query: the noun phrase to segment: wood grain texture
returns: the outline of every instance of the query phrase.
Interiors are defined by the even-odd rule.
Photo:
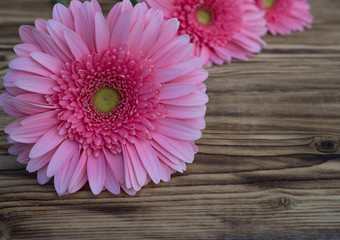
[[[35,174],[26,173],[25,166],[16,163],[15,157],[7,154],[8,145],[3,128],[14,119],[0,112],[0,239],[204,239],[340,239],[340,0],[310,0],[315,18],[313,29],[288,36],[266,36],[267,45],[262,53],[247,62],[233,61],[232,65],[216,66],[209,69],[210,76],[206,83],[210,100],[206,116],[207,127],[198,143],[200,150],[195,160],[184,174],[175,174],[169,183],[150,184],[133,197],[122,193],[117,197],[105,192],[94,197],[87,186],[76,194],[60,197],[55,193],[52,181],[42,187],[37,183]],[[16,31],[21,24],[32,24],[36,18],[48,19],[51,15],[51,6],[47,0],[0,0],[0,79],[8,70],[8,62],[15,57],[11,48],[20,41]],[[106,14],[112,5],[110,0],[100,1]]]

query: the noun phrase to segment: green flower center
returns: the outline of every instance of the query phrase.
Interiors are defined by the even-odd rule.
[[[106,87],[99,89],[94,95],[93,103],[96,107],[97,111],[104,113],[109,113],[113,111],[118,105],[118,104],[121,99],[121,95],[115,89],[107,87]]]
[[[275,4],[276,0],[264,0],[263,7],[268,9],[269,8],[270,8]]]
[[[210,11],[204,9],[200,9],[202,10],[197,11],[197,18],[199,22],[205,24],[209,24],[211,22],[212,14]]]

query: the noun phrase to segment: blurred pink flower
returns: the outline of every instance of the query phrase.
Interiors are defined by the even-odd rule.
[[[16,144],[9,148],[9,153],[18,155],[18,161],[26,164],[29,172],[38,171],[38,180],[42,185],[53,177],[56,190],[59,195],[76,192],[88,181],[93,194],[99,194],[104,188],[115,194],[119,194],[121,186],[128,194],[134,194],[151,180],[155,183],[169,180],[172,173],[176,171],[183,172],[186,168],[186,163],[191,163],[198,149],[193,142],[201,137],[201,131],[205,126],[204,116],[208,99],[203,82],[208,76],[199,58],[190,56],[192,49],[188,35],[177,36],[179,22],[175,19],[165,21],[162,12],[147,8],[146,3],[138,4],[133,8],[129,0],[116,4],[105,19],[97,1],[81,3],[77,0],[73,0],[68,9],[60,4],[55,5],[52,20],[36,20],[35,26],[21,26],[19,31],[23,44],[16,45],[15,52],[19,57],[9,63],[11,69],[5,77],[4,82],[7,92],[1,95],[0,103],[6,113],[19,118],[4,129],[9,135],[9,141]]]
[[[265,26],[264,11],[260,11],[253,0],[163,0],[144,0],[152,8],[163,10],[166,19],[177,17],[180,22],[179,34],[189,34],[191,37],[191,41],[194,45],[193,54],[202,58],[205,65],[209,66],[213,63],[217,64],[230,63],[231,59],[234,58],[242,60],[246,60],[255,53],[259,53],[265,43],[261,38],[267,31]]]
[[[266,11],[265,17],[267,21],[267,25],[269,32],[275,35],[278,34],[284,35],[285,34],[290,34],[294,31],[303,31],[305,27],[310,28],[312,23],[313,17],[309,11],[311,6],[307,2],[307,0],[256,0],[258,7]]]

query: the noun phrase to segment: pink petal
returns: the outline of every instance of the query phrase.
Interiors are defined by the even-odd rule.
[[[158,157],[161,153],[167,160],[167,161],[171,162],[176,165],[181,164],[179,163],[183,161],[181,159],[177,157],[166,149],[164,149],[160,144],[159,146],[158,142],[153,139],[151,140],[149,140],[149,142],[152,146],[156,152],[156,153]]]
[[[210,48],[205,45],[202,45],[201,49],[201,53],[200,53],[199,57],[201,57],[203,61],[206,65],[210,65],[211,61],[210,58],[211,60],[210,52],[211,52]]]
[[[120,192],[120,185],[115,176],[115,174],[111,168],[112,167],[108,167],[106,168],[107,170],[106,175],[105,186],[111,193],[115,194],[119,194]]]
[[[28,99],[30,98],[30,94],[22,94],[11,98],[11,103],[18,111],[29,115],[34,114],[35,114],[47,111],[49,109],[53,109],[54,107],[41,104],[34,103],[33,100],[35,99]]]
[[[68,192],[73,193],[77,191],[86,183],[88,178],[87,177],[86,171],[87,167],[87,155],[86,151],[83,151],[80,157],[77,165],[74,172],[70,182]]]
[[[160,23],[157,18],[154,18],[148,25],[144,31],[143,36],[141,40],[141,51],[146,55],[149,53],[150,49],[154,46],[155,42],[157,39],[159,34],[160,24]]]
[[[67,139],[61,143],[61,144],[56,151],[51,160],[48,166],[47,172],[47,176],[48,176],[52,177],[66,165],[68,161],[70,161],[72,157],[79,148],[78,143],[74,141]]]
[[[132,9],[131,14],[131,26],[133,26],[139,21],[143,21],[143,20],[145,17],[146,13],[148,10],[148,8],[146,4],[144,3],[140,4],[138,4]]]
[[[95,18],[95,30],[96,42],[97,52],[100,54],[109,49],[110,33],[105,19],[102,14],[98,13],[96,13]]]
[[[190,107],[203,105],[207,103],[208,101],[208,97],[205,93],[197,92],[199,91],[195,91],[191,93],[191,94],[174,99],[171,99],[161,100],[162,103],[167,105],[182,106]]]
[[[131,52],[136,53],[138,53],[140,50],[141,45],[140,42],[141,37],[142,39],[143,31],[143,23],[142,21],[138,21],[134,26],[131,31],[128,40],[127,44]]]
[[[165,68],[163,69],[157,69],[154,74],[153,77],[158,83],[162,83],[170,81],[184,74],[184,73],[181,69],[171,68]]]
[[[22,117],[27,115],[27,114],[22,112],[16,108],[12,101],[13,97],[7,92],[4,93],[0,95],[1,99],[1,106],[3,111],[12,116],[17,117]]]
[[[130,171],[130,175],[133,174],[136,178],[139,186],[143,186],[147,178],[147,175],[145,170],[141,162],[141,160],[138,154],[134,145],[127,142],[126,147],[125,159],[127,159],[130,161],[132,169],[132,171]],[[140,187],[134,187],[135,189],[137,188],[138,189]]]
[[[184,107],[180,106],[166,105],[166,109],[170,111],[169,112],[167,115],[167,117],[173,118],[186,119],[193,118],[197,118],[201,117],[205,115],[206,107],[204,106],[203,108],[199,107]]]
[[[163,48],[159,49],[159,51],[152,56],[152,60],[155,62],[155,66],[159,67],[160,68],[167,67],[174,64],[181,62],[190,56],[192,52],[193,46],[193,45],[189,43],[190,39],[191,38],[187,35],[183,35],[174,39],[170,42],[166,44],[165,44]]]
[[[139,185],[137,181],[136,174],[134,173],[134,169],[133,169],[131,157],[129,156],[126,144],[125,144],[121,146],[123,147],[122,148],[124,160],[125,178],[125,182],[126,188],[132,188],[136,191],[138,191],[140,190],[142,186]]]
[[[22,116],[39,113],[45,111],[45,109],[38,107],[35,106],[31,104],[16,98],[17,97],[7,96],[6,95],[2,97],[3,104],[2,108],[3,106],[4,111],[8,111],[11,115],[19,117]]]
[[[194,57],[189,60],[184,62],[182,62],[178,63],[169,67],[169,68],[181,70],[183,75],[186,74],[190,73],[197,69],[199,66],[201,59],[196,57]]]
[[[57,118],[57,112],[55,111],[48,111],[46,112],[30,116],[23,119],[22,118],[21,125],[24,126],[35,128],[36,126],[38,129],[39,125],[40,127],[46,124],[53,126],[51,122],[54,122],[54,124],[58,123],[59,121]]]
[[[113,46],[118,47],[127,42],[129,36],[130,24],[130,12],[126,10],[122,12],[122,13],[118,18],[114,28],[112,32],[110,42],[110,46]]]
[[[87,172],[89,184],[92,191],[95,195],[99,194],[102,190],[105,182],[106,175],[106,171],[105,156],[101,152],[97,158],[96,157],[92,155],[88,157],[87,168]]]
[[[123,0],[122,3],[122,11],[127,10],[130,12],[132,11],[133,7],[133,6],[130,0]]]
[[[101,8],[97,0],[92,0],[91,2],[92,12],[93,10],[93,15],[96,15],[97,12],[101,14],[102,16],[103,14]]]
[[[155,150],[158,157],[159,158],[161,163],[163,163],[174,170],[183,173],[185,171],[186,167],[186,165],[184,161],[179,160],[179,162],[177,164],[172,161],[170,161],[168,157],[169,153],[167,152],[164,154],[157,150]],[[169,155],[172,156],[173,158],[173,155]]]
[[[14,81],[14,84],[18,87],[25,90],[37,93],[44,94],[52,94],[57,93],[52,89],[57,85],[56,81],[54,81],[49,78],[36,76],[37,77],[31,76],[26,76],[28,77],[19,78]]]
[[[122,3],[118,2],[120,3],[115,4],[111,10],[110,11],[108,15],[106,20],[109,28],[110,33],[112,32],[119,16],[120,16]]]
[[[47,54],[39,52],[35,52],[31,54],[31,57],[40,64],[52,72],[59,75],[63,67],[63,61],[62,63],[59,59]]]
[[[73,56],[67,45],[64,35],[64,30],[67,29],[65,26],[58,22],[54,20],[48,20],[47,24],[47,28],[49,33],[53,40],[60,49],[66,56],[69,60],[73,59]]]
[[[190,73],[179,77],[172,81],[170,82],[173,83],[188,83],[196,85],[200,84],[208,78],[208,73],[205,69],[199,68],[194,71]]]
[[[56,151],[50,151],[50,152],[40,157],[36,158],[31,158],[29,162],[28,163],[27,168],[26,166],[27,171],[32,172],[38,171],[40,169],[44,167],[49,163],[53,156],[55,152]]]
[[[46,33],[48,33],[47,30],[46,25],[47,21],[42,19],[37,19],[35,22],[36,29],[37,29]]]
[[[87,28],[89,33],[90,33],[91,41],[93,41],[93,46],[94,48],[89,48],[90,52],[91,52],[95,51],[95,46],[94,42],[95,38],[95,14],[90,3],[86,1],[87,2],[84,2],[82,6],[79,10],[81,10],[82,11],[85,18],[87,24],[81,23]]]
[[[157,40],[155,45],[152,48],[148,54],[147,57],[153,56],[161,47],[165,46],[165,44],[172,40],[176,35],[180,24],[179,23],[178,19],[173,18],[168,20],[161,29],[160,34]]]
[[[181,120],[171,119],[164,118],[157,121],[159,128],[158,132],[162,134],[175,139],[192,141],[201,138],[202,134],[200,130],[194,128],[188,125],[185,125]]]
[[[66,193],[69,186],[70,182],[74,172],[77,166],[79,158],[80,151],[78,148],[78,150],[73,156],[71,160],[54,176],[54,182],[55,188],[59,196]]]
[[[170,181],[171,175],[174,171],[175,170],[171,170],[166,164],[161,161],[160,160],[160,164],[161,180],[165,182],[166,182]]]
[[[160,90],[158,97],[158,98],[163,99],[172,99],[184,96],[189,94],[195,90],[195,85],[183,83],[175,83],[173,84],[166,84],[161,87]]]
[[[77,34],[70,30],[66,29],[64,32],[64,35],[67,42],[72,53],[76,60],[77,59],[82,59],[82,58],[90,53],[84,42],[79,38]]]
[[[194,159],[194,152],[192,147],[188,141],[183,141],[177,140],[170,138],[158,133],[154,132],[152,136],[155,142],[156,142],[162,147],[180,159],[186,162],[191,163]]]
[[[11,69],[24,71],[37,74],[41,76],[45,76],[47,77],[53,74],[31,58],[27,57],[20,57],[13,60],[9,63],[9,66]]]
[[[82,6],[82,3],[78,0],[72,0],[70,3],[69,8],[71,11],[73,16],[75,16],[76,10]]]
[[[156,184],[160,182],[160,165],[159,161],[155,152],[148,142],[144,140],[139,140],[141,139],[137,138],[135,140],[135,146],[142,163],[152,180]]]
[[[15,53],[20,57],[30,57],[30,54],[33,52],[41,52],[42,50],[38,46],[31,44],[19,44],[14,47],[14,49]]]
[[[12,83],[18,78],[29,76],[33,76],[37,77],[38,75],[22,71],[15,70],[11,70],[5,75],[4,79],[4,83]]]
[[[16,99],[24,101],[38,107],[44,108],[45,112],[46,111],[49,109],[55,109],[55,107],[48,105],[44,96],[45,95],[33,93],[25,93],[27,94],[22,94],[15,97]]]
[[[114,173],[115,177],[119,180],[120,183],[124,183],[124,161],[123,157],[121,153],[117,154],[114,154],[110,151],[105,148],[104,149],[105,158],[106,160],[107,166],[111,168]]]
[[[182,120],[183,124],[185,124],[194,128],[200,129],[200,130],[204,129],[206,125],[204,117],[200,117],[202,118],[186,119],[181,119],[181,122]]]
[[[42,185],[47,183],[51,178],[52,177],[48,177],[47,174],[47,166],[44,167],[39,170],[38,171],[37,175],[37,179],[39,183],[40,184]]]
[[[12,96],[16,96],[18,95],[27,93],[27,91],[19,88],[15,85],[13,84],[15,83],[6,82],[8,83],[4,82],[3,85],[6,89],[8,94]],[[0,101],[0,106],[2,106],[1,103]],[[1,94],[0,97],[1,99]]]
[[[58,3],[54,5],[53,12],[52,17],[53,15],[53,19],[61,23],[68,28],[72,30],[74,29],[74,21],[73,16],[71,11],[63,5]]]
[[[42,136],[39,139],[35,144],[32,149],[30,153],[30,157],[32,158],[36,158],[41,156],[47,153],[58,146],[65,138],[63,136],[59,135],[57,128],[52,128]]]
[[[8,149],[8,153],[10,153],[12,155],[17,155],[22,152],[25,151],[26,148],[31,148],[31,145],[30,144],[18,143],[14,143],[16,144],[12,146]]]
[[[31,143],[37,140],[41,135],[45,134],[47,130],[56,125],[59,121],[60,120],[55,119],[54,120],[42,122],[38,125],[33,125],[35,126],[29,125],[21,125],[14,129],[6,128],[5,129],[12,139],[19,142],[30,143]]]
[[[7,136],[7,139],[8,143],[13,144],[17,143],[17,142],[11,139],[10,136]]]
[[[124,191],[128,194],[133,196],[134,195],[138,192],[131,188],[128,188],[124,185],[123,185],[121,186]]]
[[[169,18],[172,17],[172,14],[174,10],[174,0],[161,1],[159,0],[146,0],[147,4],[151,7],[155,9],[159,9],[163,11],[165,16]]]
[[[32,30],[35,28],[33,26],[25,25],[24,25],[19,28],[19,34],[22,41],[27,44],[34,44],[32,45],[38,44],[33,36]]]
[[[27,117],[22,119],[20,119],[20,125],[23,126],[35,128],[37,128],[40,126],[47,124],[51,124],[51,122],[58,123],[59,121],[57,118],[57,112],[55,111],[49,111],[45,112]]]
[[[80,9],[77,9],[75,19],[75,31],[80,37],[84,42],[88,48],[91,52],[95,51],[95,45],[94,34],[93,36],[91,30],[88,26],[88,21],[86,17],[84,12],[83,12],[82,8],[78,8]]]
[[[257,53],[261,51],[262,46],[256,42],[250,39],[243,35],[239,34],[235,34],[233,37],[235,42],[236,43],[240,46],[247,50],[247,51]]]
[[[175,38],[171,41],[166,44],[162,45],[164,46],[158,50],[151,58],[157,67],[163,67],[172,64],[181,60],[182,59],[176,59],[176,54],[178,54],[182,56],[183,49],[187,46],[189,46],[190,37],[187,35],[182,35],[180,36]],[[169,59],[170,61],[167,60]]]
[[[17,161],[22,164],[26,164],[28,163],[30,159],[28,155],[31,147],[33,145],[28,145],[30,146],[26,148],[20,153],[19,154],[17,158]]]
[[[9,133],[8,134],[11,132],[16,131],[16,129],[22,126],[21,123],[22,119],[18,119],[8,124],[4,129],[5,133]]]
[[[51,37],[51,36],[44,32],[35,29],[34,31],[33,29],[33,35],[39,45],[44,52],[55,57],[60,59],[64,62],[66,62],[69,60],[65,55],[59,48],[56,44]]]

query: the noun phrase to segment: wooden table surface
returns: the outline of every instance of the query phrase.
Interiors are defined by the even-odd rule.
[[[0,111],[0,239],[198,239],[340,239],[340,20],[340,0],[310,0],[315,18],[313,29],[287,36],[266,36],[267,45],[262,53],[247,62],[235,61],[230,65],[216,66],[209,69],[210,77],[206,82],[210,99],[206,117],[207,127],[198,143],[200,150],[195,159],[184,174],[175,174],[169,183],[151,184],[132,197],[122,193],[117,197],[106,192],[94,197],[87,186],[75,194],[59,197],[54,190],[53,181],[41,187],[37,182],[35,174],[30,174],[7,151],[9,146],[3,128],[14,119]],[[15,57],[12,47],[20,42],[17,32],[18,27],[23,24],[32,24],[36,18],[50,19],[52,5],[46,0],[0,0],[0,76],[1,80],[8,70],[8,62]],[[99,0],[106,14],[112,6],[112,0]],[[1,83],[1,92],[5,91]]]

